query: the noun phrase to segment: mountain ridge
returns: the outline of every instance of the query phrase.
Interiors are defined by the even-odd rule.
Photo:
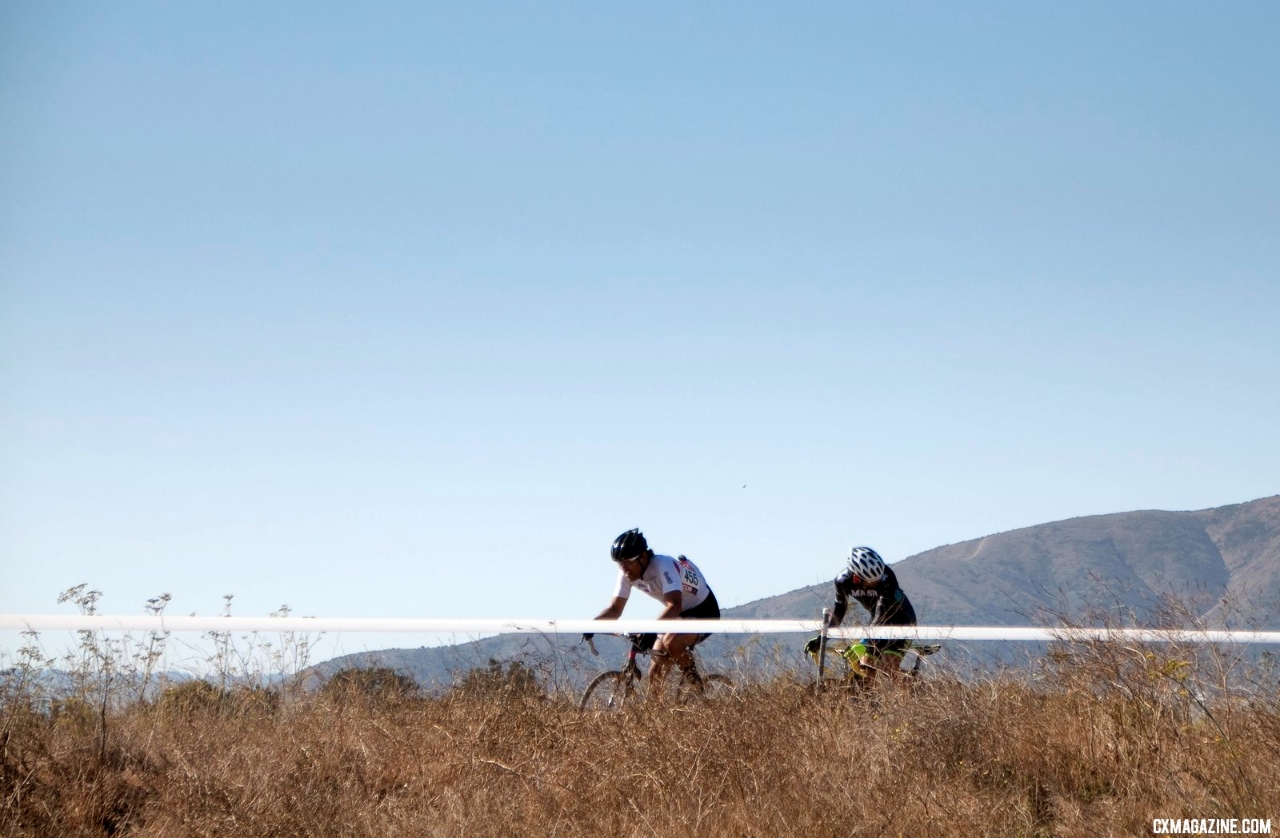
[[[1280,629],[1280,494],[1238,504],[1192,511],[1145,510],[1084,516],[1024,527],[932,548],[892,564],[923,625],[1047,626],[1065,621],[1092,623],[1197,624],[1207,627]],[[410,673],[422,683],[448,683],[456,673],[492,660],[554,660],[550,668],[600,667],[600,661],[586,657],[576,639],[502,635],[455,646],[357,653],[319,664],[317,673],[352,666],[388,666]],[[832,582],[823,582],[725,609],[723,616],[746,619],[817,618],[833,598]],[[742,647],[733,636],[715,635],[702,646],[704,660]],[[598,637],[606,662],[618,659],[624,650],[619,639]],[[840,569],[838,561],[830,568],[833,580]]]

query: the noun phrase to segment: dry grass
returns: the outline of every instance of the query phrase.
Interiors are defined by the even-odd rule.
[[[1272,682],[1236,689],[1206,676],[1213,668],[1165,649],[1131,649],[1101,644],[1050,657],[1037,677],[998,677],[964,681],[936,676],[911,689],[885,684],[866,696],[814,695],[808,685],[783,679],[753,686],[726,702],[591,715],[576,712],[570,699],[529,690],[471,689],[436,698],[405,697],[401,692],[326,691],[283,703],[249,690],[226,696],[190,686],[161,700],[125,704],[107,712],[72,700],[38,713],[11,692],[3,708],[0,773],[0,836],[339,836],[408,834],[430,836],[848,836],[1147,836],[1156,817],[1272,817],[1280,814],[1280,714]],[[1237,668],[1239,686],[1258,674]]]

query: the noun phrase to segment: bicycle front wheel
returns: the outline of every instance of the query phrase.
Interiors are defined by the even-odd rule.
[[[620,709],[633,698],[635,691],[632,679],[627,672],[620,671],[608,671],[596,676],[585,689],[578,704],[579,710],[589,710],[610,711]]]

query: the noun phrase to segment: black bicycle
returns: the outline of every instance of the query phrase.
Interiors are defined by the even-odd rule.
[[[637,661],[640,656],[648,655],[656,642],[658,634],[624,634],[630,642],[624,669],[604,672],[596,676],[584,690],[578,705],[580,710],[617,710],[640,698],[639,683],[643,675]],[[700,674],[696,662],[689,670],[681,670],[679,682],[676,686],[676,701],[686,703],[700,699],[715,699],[733,694],[735,690],[734,681],[720,674]],[[584,638],[593,654],[599,655],[591,638]],[[694,650],[690,648],[688,653],[693,654]]]

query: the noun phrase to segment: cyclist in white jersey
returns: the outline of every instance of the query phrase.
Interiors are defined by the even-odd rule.
[[[619,575],[612,603],[595,618],[601,620],[619,619],[634,587],[662,603],[664,607],[657,620],[695,619],[719,619],[720,612],[716,598],[699,569],[684,556],[674,557],[654,553],[648,546],[644,536],[637,528],[619,535],[611,549],[611,557],[619,568]],[[650,682],[655,695],[659,695],[672,661],[693,679],[697,679],[693,656],[687,651],[710,635],[668,633],[659,635],[651,653]]]

